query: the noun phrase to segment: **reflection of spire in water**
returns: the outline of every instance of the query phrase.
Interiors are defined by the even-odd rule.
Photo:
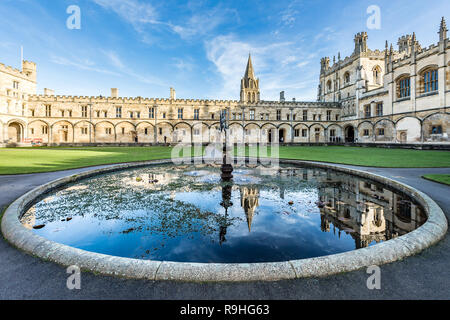
[[[254,212],[256,208],[259,204],[259,190],[256,188],[242,187],[240,188],[241,198],[241,205],[244,210],[247,220],[247,221],[249,232],[251,232],[251,226],[254,213]]]
[[[222,201],[220,204],[225,210],[224,224],[220,225],[219,236],[219,242],[220,246],[223,242],[227,242],[225,237],[227,232],[227,228],[229,225],[227,220],[228,216],[228,208],[234,204],[231,201],[232,183],[228,183],[222,186]]]

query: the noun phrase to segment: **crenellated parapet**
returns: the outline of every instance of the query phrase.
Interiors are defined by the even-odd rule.
[[[0,72],[3,72],[15,77],[25,79],[25,80],[35,82],[36,80],[36,64],[33,62],[27,61],[23,61],[23,71],[19,70],[19,69],[8,66],[2,63],[0,63]]]
[[[220,100],[198,99],[181,99],[159,98],[128,97],[115,97],[93,96],[80,96],[58,95],[29,95],[29,101],[36,102],[44,102],[49,103],[54,102],[81,103],[86,104],[101,103],[124,104],[176,104],[191,105],[195,104],[202,105],[235,105],[239,103],[237,100]]]

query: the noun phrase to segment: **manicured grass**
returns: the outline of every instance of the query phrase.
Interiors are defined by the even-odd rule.
[[[0,174],[13,174],[43,172],[55,171],[83,167],[105,164],[140,161],[169,158],[171,157],[172,148],[159,146],[153,147],[81,147],[77,148],[61,147],[19,148],[8,148],[0,149]],[[280,147],[279,152],[280,158],[328,162],[366,166],[389,167],[450,167],[450,152],[442,151],[411,150],[403,149],[362,148],[358,147],[312,147],[294,146],[292,147]]]
[[[428,175],[424,175],[423,178],[437,182],[448,185],[450,186],[450,174],[430,174]]]
[[[384,167],[400,167],[411,168],[415,167],[419,168],[428,167],[450,167],[450,152],[446,151],[415,150],[405,149],[366,148],[362,147],[343,147],[339,146],[317,147],[300,147],[295,146],[291,147],[280,147],[280,158],[308,160],[363,166]]]
[[[147,148],[131,147],[94,147],[72,148],[57,147],[55,148],[12,148],[0,149],[0,174],[14,174],[44,172],[54,171],[105,164],[140,161],[169,158],[171,157],[171,148],[156,146]]]

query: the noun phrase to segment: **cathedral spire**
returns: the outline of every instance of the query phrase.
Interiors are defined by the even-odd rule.
[[[244,78],[247,79],[255,79],[254,71],[253,69],[251,57],[251,55],[249,52],[249,56],[245,73]]]
[[[246,103],[258,103],[260,100],[259,83],[259,79],[256,79],[255,76],[251,58],[251,55],[249,54],[246,70],[244,76],[241,80],[241,86],[240,101]]]

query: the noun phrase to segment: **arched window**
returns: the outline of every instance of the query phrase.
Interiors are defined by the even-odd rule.
[[[344,84],[349,84],[350,82],[350,74],[351,73],[347,72],[344,74]]]
[[[332,84],[331,80],[328,80],[327,85],[328,92],[331,92],[332,88]]]
[[[250,102],[251,100],[251,95],[249,92],[247,95],[247,101]]]
[[[438,70],[434,69],[436,70],[432,70],[426,71],[423,75],[424,89],[424,93],[430,92],[438,90]]]
[[[438,90],[438,69],[436,65],[432,65],[434,66],[429,66],[423,69],[419,73],[419,84],[418,93],[421,94],[429,93],[434,92]]]
[[[381,69],[378,65],[373,68],[373,82],[378,85],[381,84]]]
[[[410,96],[410,79],[409,74],[408,76],[404,76],[398,79],[397,82],[397,98],[405,98]]]

